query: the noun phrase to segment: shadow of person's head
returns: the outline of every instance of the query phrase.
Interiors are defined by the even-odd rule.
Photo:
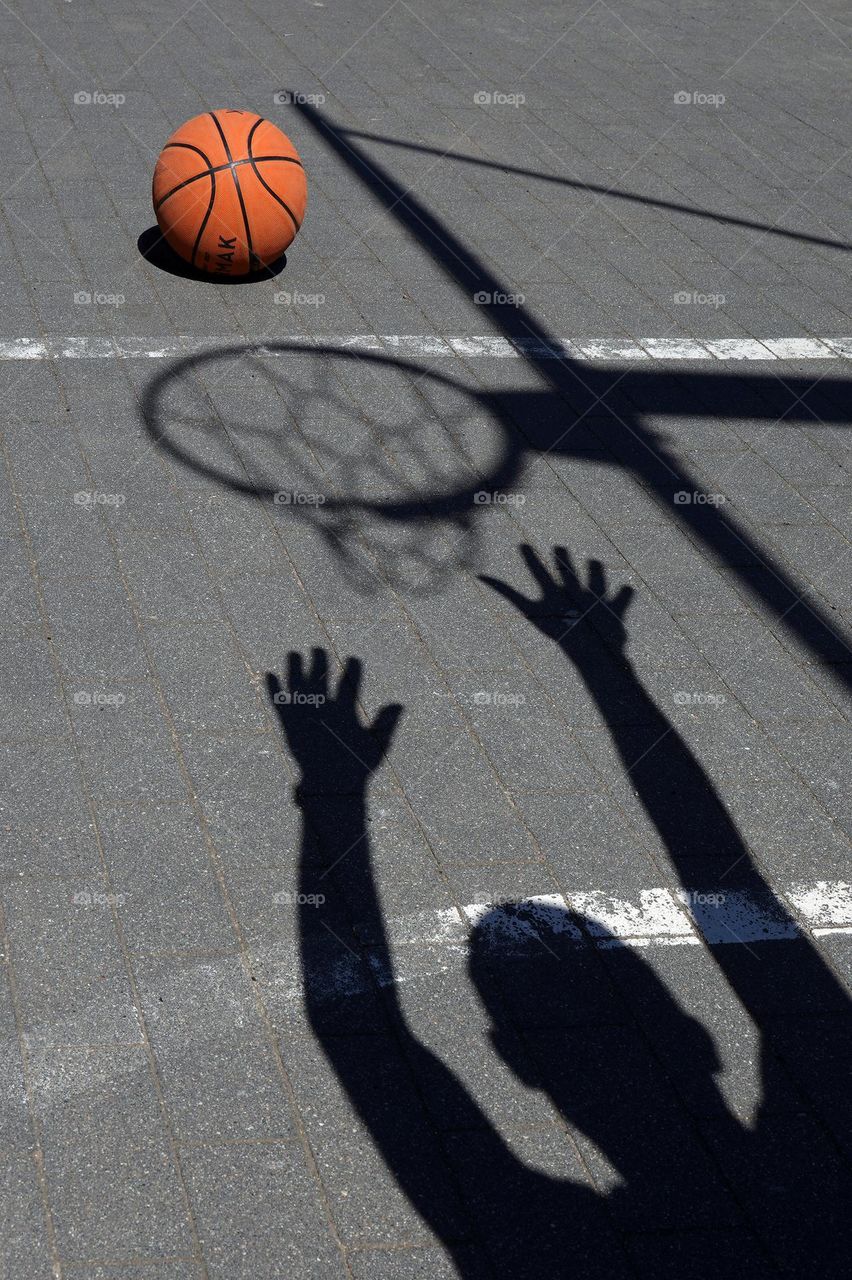
[[[685,1071],[690,1081],[690,1100],[715,1113],[722,1104],[714,1076],[722,1068],[713,1040],[701,1023],[682,1008],[640,950],[622,943],[596,923],[570,913],[560,904],[532,900],[487,908],[477,921],[470,938],[468,971],[491,1019],[489,1038],[497,1054],[527,1087],[545,1092],[570,1126],[591,1140],[628,1185],[647,1175],[648,1147],[640,1138],[643,1131],[658,1150],[670,1149],[665,1135],[676,1141],[675,1131],[686,1122],[686,1112],[676,1104],[676,1078]],[[665,1077],[665,1060],[678,1064],[669,1082]]]

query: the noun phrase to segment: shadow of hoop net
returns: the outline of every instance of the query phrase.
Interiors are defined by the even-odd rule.
[[[507,446],[505,427],[495,420],[485,398],[472,387],[420,364],[381,353],[347,351],[343,346],[308,346],[297,341],[213,348],[173,362],[143,387],[142,416],[147,431],[180,472],[190,472],[194,483],[254,498],[267,506],[276,520],[305,522],[321,532],[354,586],[369,595],[381,580],[412,595],[429,594],[439,589],[444,577],[473,562],[476,546],[476,516],[485,482],[491,495],[498,484],[516,479],[518,451]]]

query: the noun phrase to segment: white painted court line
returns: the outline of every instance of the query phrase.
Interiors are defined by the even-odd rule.
[[[237,336],[203,337],[65,336],[41,340],[25,337],[0,340],[0,361],[31,361],[61,359],[158,359],[188,357],[236,347],[250,347],[259,354],[284,356],[295,350],[333,347],[341,350],[389,353],[407,357],[521,358],[529,355],[541,359],[571,359],[583,362],[601,361],[611,363],[656,360],[777,361],[852,359],[852,338],[686,339],[659,338],[627,339],[560,339],[550,346],[535,341],[494,336],[431,336],[425,335],[317,334],[297,337],[281,336],[280,347],[275,343],[246,343]]]
[[[819,881],[812,883],[794,882],[778,895],[766,891],[762,896],[741,891],[667,889],[662,887],[641,890],[636,900],[622,899],[596,891],[531,897],[509,904],[474,903],[463,907],[464,921],[455,910],[417,913],[388,922],[388,935],[392,945],[468,942],[471,928],[484,929],[496,948],[527,949],[529,942],[559,936],[579,946],[646,945],[695,945],[703,940],[714,945],[788,940],[809,933],[821,936],[829,932],[852,932],[852,884],[842,881]]]
[[[421,911],[386,921],[394,972],[384,960],[370,954],[371,980],[355,947],[333,945],[331,936],[312,950],[310,980],[313,1000],[333,1003],[370,994],[374,984],[403,986],[449,972],[468,959],[473,928],[484,929],[486,943],[508,958],[547,954],[546,948],[561,940],[560,956],[593,948],[700,945],[702,938],[719,944],[782,941],[803,935],[852,934],[852,883],[823,880],[789,885],[776,897],[767,893],[759,900],[741,892],[721,893],[653,888],[640,892],[635,900],[618,899],[596,891],[541,895],[496,907],[480,901],[463,908]],[[104,1067],[97,1055],[67,1065],[47,1048],[52,1045],[79,1044],[79,1021],[98,1026],[115,1018],[114,995],[101,995],[57,1019],[28,1027],[25,1034],[34,1079],[42,1104],[58,1103],[85,1089]],[[303,967],[291,918],[250,945],[252,967],[274,1001],[290,1006],[296,1019],[305,996]],[[210,958],[194,962],[189,979],[217,995],[205,1003],[205,1021],[198,1035],[214,1038],[221,1027],[232,1027],[231,989],[233,960]],[[147,1071],[137,1010],[128,1002],[124,1039],[130,1044],[137,1033],[139,1052],[111,1056],[107,1068],[115,1077]],[[146,1016],[154,1026],[159,1016],[156,1004],[146,1008]],[[14,1052],[11,1043],[0,1043],[0,1051]]]
[[[597,891],[532,896],[507,904],[472,903],[462,907],[463,917],[456,909],[425,910],[385,921],[385,931],[393,956],[393,972],[383,957],[367,952],[374,979],[382,986],[400,985],[439,975],[469,954],[474,929],[486,947],[498,956],[521,958],[546,954],[557,945],[563,958],[565,944],[577,950],[685,946],[770,943],[839,934],[852,935],[852,884],[842,881],[819,881],[811,883],[794,882],[777,896],[767,890],[760,896],[739,891],[670,890],[662,887],[641,890],[636,900],[620,899]],[[332,1001],[366,994],[369,988],[359,955],[352,950],[343,955],[336,950],[326,963],[317,954],[310,974],[313,998]],[[267,949],[256,958],[269,969],[279,998],[299,1002],[304,996],[303,978],[295,949],[275,960]],[[372,942],[369,930],[363,932],[361,942]]]

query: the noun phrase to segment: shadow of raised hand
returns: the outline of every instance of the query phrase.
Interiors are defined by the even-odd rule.
[[[326,650],[315,648],[307,671],[299,652],[289,653],[287,688],[283,689],[275,674],[267,674],[267,688],[275,706],[290,749],[301,770],[300,790],[303,794],[324,795],[359,795],[365,790],[368,781],[386,755],[402,710],[401,705],[391,704],[381,709],[371,725],[363,725],[356,710],[362,671],[361,663],[355,658],[348,659],[335,695],[329,682]]]
[[[506,583],[483,574],[481,579],[511,603],[544,634],[553,639],[567,652],[578,656],[592,635],[592,622],[597,636],[603,636],[613,648],[622,651],[628,638],[623,618],[634,594],[632,586],[624,585],[612,597],[608,596],[605,570],[601,562],[595,559],[589,561],[587,584],[583,584],[566,549],[561,546],[554,548],[554,571],[549,570],[531,546],[525,544],[520,547],[521,554],[541,590],[540,600],[529,599]]]
[[[625,614],[633,591],[625,586],[609,599],[602,565],[590,561],[587,585],[582,584],[563,548],[555,549],[553,574],[528,546],[521,552],[542,593],[539,600],[529,599],[504,582],[482,578],[565,651],[595,702],[636,797],[656,831],[688,902],[711,889],[719,902],[732,904],[711,951],[716,965],[759,1029],[763,1097],[753,1130],[742,1130],[717,1106],[710,1139],[723,1165],[732,1162],[747,1191],[750,1213],[774,1251],[785,1259],[783,1275],[830,1270],[848,1250],[852,1226],[848,1213],[849,1178],[831,1147],[836,1135],[852,1133],[847,1076],[839,1077],[830,1064],[848,1061],[852,1036],[848,997],[812,940],[798,930],[768,881],[756,851],[745,842],[699,756],[645,686],[642,675],[626,654]],[[764,912],[792,928],[787,940],[753,945],[761,930],[748,935],[749,912]],[[791,1126],[789,1116],[800,1104],[791,1095],[791,1077],[833,1137],[826,1143],[815,1122]],[[601,637],[619,653],[617,665],[601,652]],[[778,1168],[776,1152],[785,1151],[785,1168]],[[796,1021],[806,1011],[807,1029]]]

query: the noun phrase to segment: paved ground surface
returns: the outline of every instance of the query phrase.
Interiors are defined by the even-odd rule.
[[[848,80],[852,26],[841,3],[431,3],[47,3],[0,8],[4,137],[0,237],[3,499],[2,902],[0,1275],[167,1278],[816,1275],[848,1258],[850,890],[850,364]],[[153,160],[184,118],[218,105],[257,109],[294,137],[310,176],[309,218],[275,280],[233,287],[183,279],[141,256]],[[706,359],[645,358],[662,338],[718,343]],[[509,338],[519,353],[508,359],[440,338]],[[585,344],[596,359],[553,358],[556,339]],[[184,336],[186,355],[150,358]]]

